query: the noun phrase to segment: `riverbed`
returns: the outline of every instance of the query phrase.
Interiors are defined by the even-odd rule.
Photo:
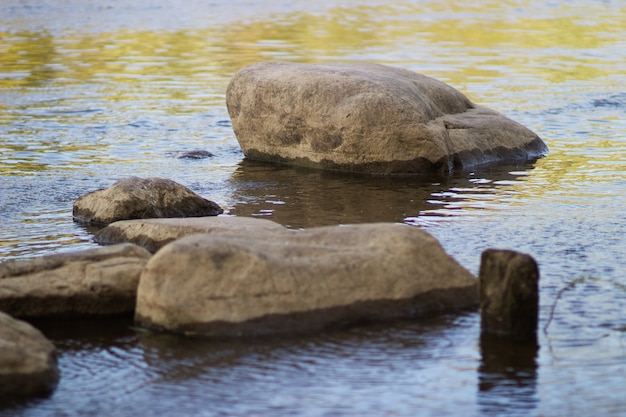
[[[72,202],[81,195],[131,175],[169,178],[222,205],[228,215],[268,218],[291,228],[370,222],[402,222],[429,231],[463,265],[477,275],[481,252],[488,248],[512,249],[533,255],[540,267],[540,349],[534,353],[480,342],[478,312],[411,322],[364,326],[304,337],[238,341],[204,341],[147,332],[134,326],[130,318],[40,321],[36,323],[58,347],[62,381],[52,396],[1,410],[0,415],[21,416],[257,416],[623,415],[626,411],[626,152],[626,6],[620,1],[415,1],[339,0],[330,2],[168,1],[2,0],[0,14],[0,260],[93,248],[92,232],[71,221]],[[367,177],[262,163],[243,159],[223,99],[231,75],[247,64],[267,60],[296,62],[367,61],[403,67],[441,80],[460,90],[475,102],[497,110],[535,131],[551,148],[548,156],[530,164],[484,167],[445,176],[405,178]],[[185,158],[185,151],[208,151],[210,158]]]

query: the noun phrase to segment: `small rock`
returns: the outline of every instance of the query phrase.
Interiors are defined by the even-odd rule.
[[[59,379],[59,373],[55,347],[41,332],[26,322],[15,319],[4,313],[0,312],[0,404],[8,403],[24,398],[49,395],[55,388]]]
[[[74,252],[49,255],[30,259],[13,259],[0,263],[0,310],[17,317],[75,316],[129,313],[134,311],[136,291],[140,274],[151,255],[143,248],[130,244],[123,244]]]
[[[536,344],[539,306],[539,291],[538,287],[539,271],[536,261],[529,255],[509,250],[499,250],[489,249],[482,252],[479,279],[481,319],[481,329],[483,334],[492,334],[522,343]]]
[[[94,236],[95,242],[104,245],[115,244],[125,242],[130,242],[138,245],[153,253],[170,242],[188,235],[204,233],[243,232],[251,231],[255,232],[285,230],[283,226],[270,220],[245,217],[223,216],[211,216],[209,217],[179,218],[159,219],[129,220],[115,222],[98,231]]]
[[[118,181],[108,188],[94,191],[79,197],[73,205],[73,217],[75,221],[92,225],[106,225],[119,220],[154,218],[187,217],[214,216],[224,212],[216,203],[201,197],[189,189],[171,180],[159,178],[146,178],[130,177]]]
[[[180,159],[202,159],[209,158],[214,156],[215,155],[210,152],[205,150],[193,150],[189,151],[180,152],[177,154],[177,158]]]
[[[142,273],[139,286],[135,319],[142,326],[186,334],[211,337],[225,337],[308,332],[369,321],[381,321],[417,317],[472,308],[478,304],[476,279],[444,251],[436,239],[420,229],[400,224],[365,224],[361,225],[322,227],[299,231],[256,231],[188,236],[170,243],[155,254]]]

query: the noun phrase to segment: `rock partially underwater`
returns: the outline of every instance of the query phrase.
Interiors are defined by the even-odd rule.
[[[160,178],[149,178],[129,177],[118,181],[108,188],[94,191],[79,197],[73,205],[73,217],[75,221],[86,224],[103,226],[121,220],[155,218],[192,217],[213,216],[223,213],[223,209],[214,202],[203,198],[186,187],[171,180]]]
[[[134,311],[138,281],[142,270],[151,255],[143,248],[130,244],[123,244],[108,247],[48,255],[34,258],[8,260],[0,263],[0,310],[19,318],[96,316],[113,314],[130,313]]]
[[[534,160],[546,154],[548,150],[544,142],[532,131],[499,113],[473,103],[461,93],[445,83],[408,70],[371,63],[336,63],[310,64],[263,62],[250,65],[238,71],[227,86],[226,101],[235,134],[247,158],[325,169],[376,174],[412,174],[430,172],[444,172],[497,162]]]
[[[4,313],[0,312],[0,405],[38,396],[48,396],[55,388],[59,379],[59,372],[55,346],[38,330],[26,322],[15,319]]]
[[[153,256],[143,271],[138,289],[136,321],[146,327],[197,336],[214,337],[229,337],[302,333],[363,322],[413,318],[477,307],[477,280],[444,251],[436,239],[420,229],[400,224],[368,224],[363,225],[320,227],[298,231],[284,230],[188,236],[168,244]]]

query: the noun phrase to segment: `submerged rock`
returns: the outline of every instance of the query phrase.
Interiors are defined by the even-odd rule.
[[[74,316],[116,314],[133,312],[135,304],[136,291],[141,271],[151,255],[143,248],[129,243],[102,248],[98,248],[68,253],[62,253],[27,259],[13,259],[0,263],[0,310],[17,317]]]
[[[139,245],[153,253],[172,241],[192,234],[234,232],[255,232],[287,230],[284,226],[269,220],[246,217],[222,216],[212,216],[208,217],[180,218],[158,219],[130,220],[114,222],[96,233],[93,238],[98,244],[107,245],[125,242],[129,242]]]
[[[26,322],[15,319],[4,313],[0,312],[0,404],[6,403],[28,397],[49,395],[57,385],[59,378],[59,373],[55,346],[38,330]]]
[[[185,151],[177,153],[177,158],[180,159],[202,159],[209,158],[215,156],[214,154],[208,151],[204,150],[192,150],[190,151]]]
[[[214,216],[224,212],[217,204],[198,195],[186,187],[171,180],[160,178],[146,178],[130,177],[118,181],[108,188],[94,191],[79,197],[73,205],[73,217],[75,221],[93,225],[106,225],[119,220],[154,218],[189,217]]]
[[[362,225],[323,227],[297,231],[286,230],[187,236],[171,243],[155,254],[143,271],[139,284],[135,319],[141,326],[206,337],[225,337],[307,332],[368,321],[380,321],[416,317],[477,307],[477,280],[444,251],[436,239],[420,229],[400,224],[368,224]]]
[[[409,174],[429,172],[446,172],[494,162],[532,160],[547,154],[547,146],[535,133],[497,112],[475,104],[462,94],[447,84],[408,70],[370,63],[340,63],[308,64],[264,62],[247,66],[236,73],[227,89],[226,100],[234,131],[246,157],[256,159],[326,169],[379,174]]]

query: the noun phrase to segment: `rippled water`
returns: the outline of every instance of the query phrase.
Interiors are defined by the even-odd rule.
[[[533,254],[541,266],[540,348],[537,353],[480,340],[478,313],[411,323],[369,326],[303,338],[233,342],[209,342],[141,332],[127,319],[37,322],[59,348],[62,379],[53,396],[0,411],[0,415],[30,416],[161,415],[211,416],[218,415],[621,415],[626,413],[626,278],[626,88],[626,8],[621,1],[420,1],[250,2],[167,2],[160,0],[86,2],[79,0],[2,0],[0,10],[0,257],[8,259],[93,247],[90,232],[71,222],[71,206],[76,197],[130,175],[168,177],[221,204],[231,215],[267,217],[292,228],[377,221],[404,222],[431,232],[455,258],[476,274],[481,251],[487,248],[509,248]],[[261,60],[308,62],[364,60],[400,66],[446,81],[479,103],[498,110],[536,131],[549,144],[551,155],[531,165],[493,167],[458,173],[448,178],[369,178],[244,161],[232,130],[223,99],[226,85],[237,68]],[[204,159],[179,158],[183,152],[202,149],[215,155]]]

